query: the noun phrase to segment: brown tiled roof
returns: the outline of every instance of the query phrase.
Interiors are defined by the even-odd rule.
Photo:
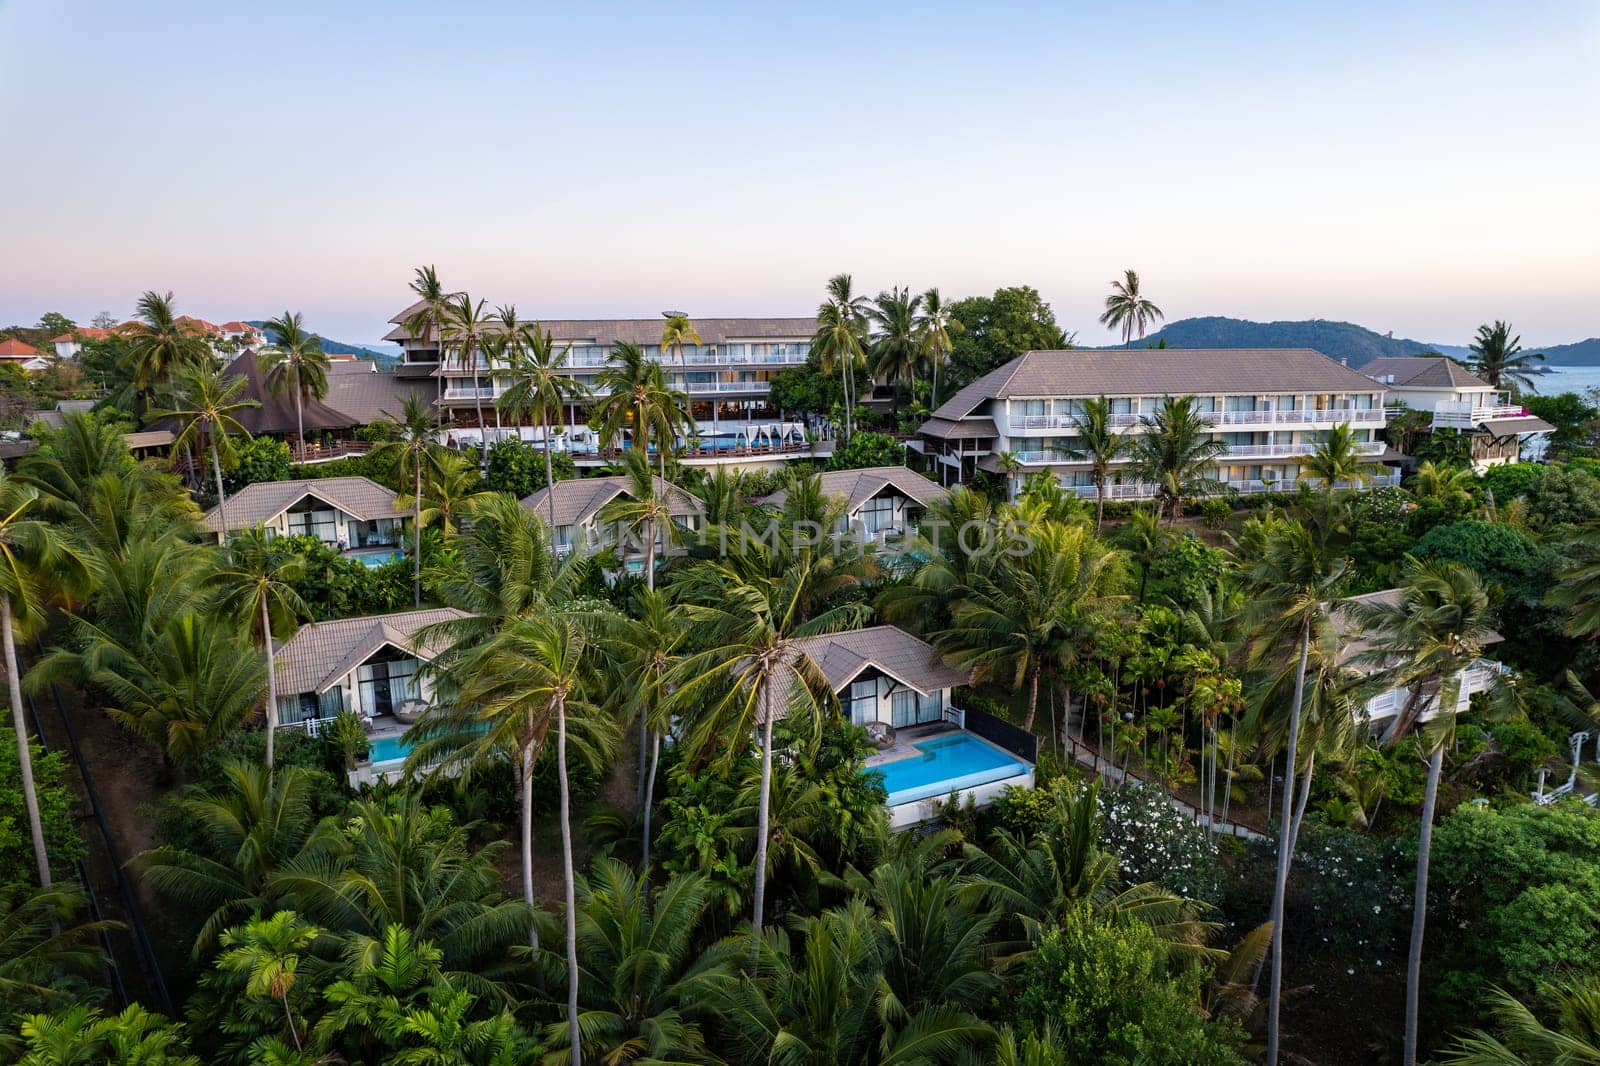
[[[549,332],[557,343],[590,343],[608,347],[624,342],[642,345],[659,345],[665,320],[660,317],[631,319],[537,320],[539,327]],[[691,316],[691,322],[705,345],[744,341],[781,340],[809,340],[818,329],[815,317],[704,318]],[[416,305],[390,320],[402,325],[384,336],[385,341],[403,340],[410,337],[403,324]]]
[[[1524,416],[1486,420],[1480,424],[1479,428],[1495,437],[1506,437],[1530,433],[1553,432],[1556,427],[1546,421],[1533,416]]]
[[[882,625],[872,627],[797,639],[796,648],[815,664],[832,690],[837,694],[865,670],[873,667],[924,695],[934,691],[966,684],[971,680],[968,672],[946,665],[931,645],[896,626]],[[790,679],[785,672],[774,687],[774,712],[781,718],[787,710]]]
[[[35,348],[15,338],[8,338],[0,342],[0,358],[18,358],[35,356],[39,354]]]
[[[427,645],[417,640],[418,631],[433,624],[467,617],[466,613],[450,608],[436,608],[315,623],[303,626],[276,650],[279,690],[286,695],[326,691],[371,655],[387,644],[425,661],[430,661],[446,646],[437,641]]]
[[[51,339],[53,343],[64,343],[87,339],[98,340],[103,340],[111,337],[111,331],[103,328],[89,327],[74,327],[73,330]]]
[[[955,421],[943,418],[931,418],[917,429],[920,435],[941,439],[975,439],[998,436],[998,431],[992,418],[984,417],[976,417]]]
[[[361,520],[411,516],[411,508],[398,506],[396,493],[364,476],[349,476],[333,478],[262,482],[249,485],[228,497],[226,508],[229,528],[235,530],[271,521],[305,497],[312,496]],[[214,508],[205,515],[206,528],[214,532],[222,531],[220,508]]]
[[[244,377],[247,383],[242,395],[258,401],[262,406],[235,411],[235,418],[252,434],[264,433],[282,435],[293,435],[297,430],[296,405],[292,387],[275,394],[268,386],[256,352],[248,351],[233,360],[222,372],[228,377]],[[363,423],[312,396],[302,399],[304,423],[307,433],[323,430],[347,429]]]
[[[171,446],[175,442],[176,436],[172,430],[147,430],[143,431],[124,433],[124,440],[131,451],[146,448]]]
[[[579,525],[587,521],[613,500],[627,492],[632,479],[624,476],[572,479],[555,483],[555,526]],[[698,516],[704,513],[704,505],[698,498],[658,477],[654,477],[655,491],[668,497],[670,514],[676,517]],[[544,520],[549,521],[549,489],[545,487],[526,497],[520,502]]]
[[[371,362],[363,361],[352,364],[333,364],[328,375],[329,391],[324,401],[327,406],[361,425],[369,425],[383,417],[399,418],[406,398],[414,393],[431,405],[435,399],[436,387],[430,382],[418,382],[401,378],[392,373],[375,371]]]
[[[948,490],[903,466],[877,467],[825,472],[818,475],[822,491],[828,495],[845,497],[847,513],[853,513],[864,503],[890,488],[924,506],[948,498]],[[788,494],[787,490],[780,490],[761,501],[778,507],[783,506]]]
[[[932,414],[938,419],[958,420],[974,412],[985,400],[1027,397],[1162,396],[1340,391],[1372,391],[1378,387],[1372,380],[1311,349],[1138,349],[1031,351],[968,385]]]
[[[1360,369],[1363,374],[1374,380],[1392,377],[1390,384],[1395,387],[1436,388],[1489,388],[1488,383],[1475,376],[1466,367],[1452,359],[1442,356],[1420,357],[1379,357],[1368,362]]]

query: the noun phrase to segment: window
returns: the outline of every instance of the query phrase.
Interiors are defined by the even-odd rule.
[[[917,696],[917,716],[919,722],[931,722],[941,720],[943,716],[944,706],[944,691],[937,690],[925,696],[921,695]]]
[[[892,707],[892,724],[897,728],[902,728],[915,724],[918,720],[916,712],[916,693],[908,689],[902,689],[894,692],[891,697]]]
[[[876,678],[854,682],[851,686],[849,699],[850,709],[850,719],[853,724],[861,725],[878,720],[878,684]]]
[[[1235,396],[1225,397],[1225,410],[1231,412],[1256,411],[1256,397],[1252,396]]]
[[[859,520],[868,534],[875,534],[894,524],[894,498],[890,496],[880,496],[864,503],[858,511]]]
[[[1043,400],[1024,400],[1019,402],[1021,409],[1020,413],[1024,416],[1042,416],[1046,414],[1047,401]]]
[[[1132,398],[1124,397],[1117,398],[1112,398],[1108,401],[1111,414],[1115,415],[1119,414],[1124,415],[1132,413]]]

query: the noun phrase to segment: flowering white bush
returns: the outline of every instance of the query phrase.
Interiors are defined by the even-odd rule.
[[[1217,846],[1202,827],[1173,806],[1167,791],[1157,783],[1134,781],[1100,793],[1100,833],[1103,846],[1118,856],[1125,878],[1131,882],[1153,881],[1188,898],[1214,904],[1222,899],[1224,887]]]
[[[1295,866],[1305,878],[1319,936],[1342,953],[1375,968],[1393,964],[1400,945],[1399,934],[1411,917],[1411,902],[1407,884],[1409,856],[1400,842],[1359,833],[1341,827],[1321,826],[1308,823],[1302,831],[1295,853]]]

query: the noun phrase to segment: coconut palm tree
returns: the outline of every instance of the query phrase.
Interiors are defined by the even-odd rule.
[[[953,316],[950,304],[944,301],[937,287],[932,287],[921,295],[922,311],[917,321],[917,336],[920,355],[931,367],[931,386],[929,406],[932,411],[938,409],[938,385],[940,368],[948,362],[953,348],[952,335],[965,332],[965,325]]]
[[[745,750],[756,730],[760,730],[761,792],[758,808],[751,934],[759,939],[763,927],[770,821],[774,721],[780,717],[818,716],[831,693],[817,665],[800,650],[799,638],[844,628],[860,616],[857,611],[839,607],[805,621],[800,615],[808,574],[804,563],[779,577],[769,576],[755,554],[702,564],[686,573],[683,588],[685,615],[704,649],[683,658],[671,681],[678,712],[699,711],[688,725],[687,748],[703,758],[718,753],[728,760]]]
[[[681,365],[683,361],[683,347],[684,343],[704,344],[701,338],[687,314],[679,313],[666,314],[659,348],[663,354],[670,352]]]
[[[384,413],[379,422],[389,439],[382,442],[372,451],[379,461],[396,460],[400,478],[410,478],[414,484],[413,499],[420,501],[422,497],[422,482],[425,471],[437,467],[446,448],[437,440],[443,425],[427,412],[424,402],[415,393],[405,397],[399,415]],[[421,608],[421,547],[422,517],[419,511],[414,520],[414,540],[413,555],[415,606]]]
[[[100,1063],[106,1066],[201,1066],[200,1057],[187,1054],[183,1027],[134,1003],[115,1015],[104,1017],[99,1009],[78,1005],[49,1014],[35,1014],[22,1023],[19,1034],[27,1043],[21,1062],[31,1066],[77,1066],[88,1063]]]
[[[513,623],[495,637],[470,664],[458,700],[476,709],[487,726],[485,741],[501,732],[513,732],[520,757],[524,899],[532,904],[532,773],[537,753],[552,725],[556,728],[565,901],[569,1032],[574,1064],[579,1061],[579,976],[577,955],[575,886],[570,815],[570,784],[568,772],[569,712],[597,724],[603,719],[598,709],[587,700],[595,679],[588,636],[575,618],[546,615]]]
[[[1139,274],[1131,269],[1126,269],[1121,280],[1115,280],[1111,283],[1112,293],[1105,298],[1105,309],[1099,319],[1100,323],[1108,328],[1121,331],[1125,345],[1130,346],[1135,332],[1142,341],[1150,324],[1163,318],[1163,312],[1151,301],[1142,295]]]
[[[507,369],[508,387],[500,400],[519,422],[531,417],[538,424],[544,457],[547,487],[554,485],[551,427],[563,425],[566,408],[588,399],[588,389],[580,382],[563,372],[571,352],[570,343],[556,352],[551,333],[534,323],[528,331],[525,345],[511,354]],[[548,495],[550,530],[555,529],[555,493]],[[558,551],[552,537],[551,552]]]
[[[1477,1028],[1458,1040],[1439,1061],[1454,1066],[1559,1066],[1600,1062],[1600,983],[1592,976],[1555,982],[1540,989],[1540,1006],[1549,1023],[1502,989],[1490,990],[1486,1012],[1493,1021],[1493,1033]]]
[[[173,294],[147,291],[139,299],[126,356],[126,367],[132,390],[135,415],[143,415],[152,397],[168,383],[175,373],[211,365],[213,357],[206,340],[177,316],[173,306]]]
[[[899,407],[899,386],[903,384],[910,388],[914,385],[916,369],[923,356],[917,335],[922,295],[912,296],[907,288],[897,287],[890,291],[880,293],[869,312],[869,316],[876,329],[869,353],[873,360],[874,375],[883,379],[893,390],[892,410],[897,416]]]
[[[1520,344],[1520,335],[1512,336],[1510,323],[1497,320],[1491,325],[1480,325],[1475,338],[1469,347],[1472,354],[1471,369],[1486,382],[1496,388],[1506,387],[1514,396],[1534,388],[1532,363],[1545,360],[1544,353],[1523,351]]]
[[[818,328],[811,342],[810,354],[817,358],[823,371],[830,372],[837,367],[841,376],[844,417],[843,433],[846,440],[853,434],[853,383],[856,367],[865,360],[865,342],[868,326],[868,304],[866,296],[853,293],[851,275],[842,273],[830,279],[827,285],[826,296],[817,313]]]
[[[1420,463],[1414,475],[1410,490],[1418,500],[1434,501],[1450,509],[1469,508],[1474,500],[1475,475],[1469,468],[1438,464],[1430,460]]]
[[[236,418],[237,412],[261,406],[258,400],[242,397],[247,383],[243,377],[226,378],[212,365],[185,370],[174,380],[169,409],[151,413],[154,418],[176,418],[180,427],[173,444],[174,457],[193,446],[207,449],[211,459],[222,529],[227,529],[226,497],[222,475],[222,459],[233,455],[233,437],[241,435],[249,439],[250,433]]]
[[[491,359],[484,343],[490,335],[491,316],[486,313],[484,300],[473,301],[469,293],[464,292],[448,303],[441,333],[441,344],[446,348],[454,351],[458,369],[471,372],[478,431],[480,436],[480,459],[486,462],[488,446],[487,426],[483,417],[483,409],[478,370],[480,363],[486,363]]]
[[[121,928],[119,923],[107,921],[79,921],[87,902],[79,886],[67,884],[38,889],[18,882],[0,888],[0,1002],[7,1004],[8,1014],[19,1011],[27,1004],[52,1005],[53,1000],[71,1001],[72,995],[63,979],[67,975],[92,979],[105,967],[106,956],[93,939],[107,931]]]
[[[1249,651],[1257,663],[1275,660],[1283,648],[1294,647],[1297,657],[1286,732],[1286,780],[1282,796],[1276,877],[1271,916],[1273,929],[1272,960],[1269,997],[1267,1063],[1277,1062],[1282,981],[1282,947],[1284,910],[1293,843],[1294,785],[1305,700],[1306,674],[1312,646],[1319,627],[1327,624],[1323,605],[1344,574],[1343,560],[1330,560],[1315,536],[1301,523],[1273,518],[1264,520],[1250,557],[1255,560],[1248,577],[1253,592],[1252,619],[1256,629]]]
[[[1576,637],[1588,636],[1600,630],[1600,524],[1593,524],[1582,538],[1584,553],[1580,558],[1587,559],[1563,571],[1558,575],[1559,583],[1549,593],[1550,604],[1567,609],[1566,631]]]
[[[278,722],[278,694],[273,637],[293,629],[298,620],[311,613],[293,585],[305,575],[305,558],[267,534],[260,524],[236,533],[228,542],[226,560],[214,579],[223,591],[221,605],[228,617],[252,619],[251,630],[259,623],[258,636],[266,663],[268,690],[266,709],[265,761],[270,772],[275,764],[275,738]]]
[[[1371,481],[1378,471],[1356,430],[1348,422],[1333,427],[1316,446],[1312,454],[1302,460],[1302,476],[1308,475],[1318,479],[1324,494],[1330,496],[1337,487],[1359,487]]]
[[[610,447],[615,445],[625,427],[632,425],[634,448],[647,456],[651,438],[656,437],[661,477],[665,477],[665,456],[676,436],[693,437],[696,431],[687,395],[680,390],[670,388],[660,364],[646,357],[638,346],[623,341],[613,348],[607,366],[597,374],[596,392],[601,396],[593,410],[600,427],[600,434]]]
[[[1046,520],[1029,529],[1030,549],[1023,555],[1006,554],[991,573],[979,576],[952,609],[951,626],[939,634],[935,642],[950,663],[973,674],[974,684],[992,679],[1029,694],[1023,729],[1033,730],[1041,678],[1047,673],[1055,675],[1075,658],[1077,649],[1112,607],[1117,553],[1083,526]]]
[[[672,877],[652,903],[647,881],[615,859],[596,860],[587,877],[579,877],[576,926],[583,971],[578,985],[582,1010],[576,1029],[582,1033],[583,1053],[603,1063],[631,1061],[688,1062],[709,1061],[706,1043],[698,1025],[690,1020],[708,993],[708,985],[728,972],[726,949],[696,950],[695,935],[709,900],[705,878],[691,872]],[[572,1024],[548,1025],[545,1038],[554,1050],[570,1046]]]
[[[322,931],[304,922],[293,911],[281,911],[269,918],[257,918],[224,933],[221,941],[223,949],[217,960],[218,969],[247,975],[245,990],[247,996],[274,999],[282,1003],[287,1029],[297,1052],[304,1051],[299,1025],[291,1009],[290,996],[297,982],[300,961]]]
[[[1102,528],[1107,484],[1113,464],[1128,453],[1131,444],[1130,437],[1115,431],[1110,403],[1104,396],[1084,401],[1081,411],[1074,419],[1078,439],[1076,453],[1089,461],[1091,478],[1096,489],[1096,530]]]
[[[1418,850],[1414,909],[1408,965],[1404,1055],[1406,1066],[1416,1063],[1421,969],[1433,819],[1445,748],[1451,743],[1463,674],[1494,636],[1491,596],[1477,573],[1461,563],[1407,559],[1398,596],[1352,605],[1353,615],[1364,625],[1373,648],[1358,657],[1359,661],[1379,669],[1374,685],[1406,689],[1406,696],[1384,739],[1393,744],[1424,723],[1419,741],[1428,758]]]
[[[1135,439],[1130,451],[1133,469],[1139,479],[1154,485],[1159,505],[1173,523],[1181,517],[1183,498],[1215,493],[1223,487],[1214,475],[1216,462],[1227,454],[1227,446],[1212,436],[1211,427],[1201,416],[1196,399],[1192,396],[1174,397],[1165,398],[1155,413],[1140,417],[1144,432]]]
[[[491,374],[491,384],[496,383],[495,370],[504,371],[525,358],[537,324],[520,320],[514,305],[507,304],[497,307],[493,317],[498,326],[498,332],[490,334],[485,340],[485,355]],[[502,429],[502,412],[507,409],[503,402],[504,392],[502,391],[493,398],[497,437]]]
[[[69,585],[73,576],[86,572],[86,559],[77,553],[55,528],[35,516],[41,497],[36,489],[13,478],[0,476],[0,638],[4,647],[4,663],[9,693],[9,707],[18,747],[21,782],[40,886],[48,890],[52,881],[31,760],[31,749],[25,721],[16,638],[19,629],[28,629],[43,619],[45,592],[50,581]]]
[[[417,298],[414,313],[405,320],[404,327],[410,336],[425,344],[431,337],[439,341],[440,363],[436,378],[436,409],[442,419],[444,410],[442,400],[444,373],[444,348],[442,334],[452,304],[461,294],[448,291],[443,287],[433,265],[417,268],[409,288]]]
[[[444,450],[428,469],[423,479],[423,493],[420,500],[412,500],[414,512],[423,526],[439,525],[446,543],[450,543],[459,531],[461,520],[468,511],[473,500],[485,494],[477,465],[464,455]]]
[[[268,321],[267,329],[276,335],[277,340],[260,353],[261,363],[265,373],[264,382],[275,395],[280,395],[286,389],[292,389],[295,401],[297,424],[297,444],[303,459],[305,444],[303,414],[304,399],[308,396],[320,400],[329,392],[328,376],[331,366],[319,336],[304,332],[301,313],[286,310],[282,316]]]

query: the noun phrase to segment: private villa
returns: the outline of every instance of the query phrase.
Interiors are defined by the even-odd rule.
[[[586,556],[617,546],[615,532],[604,520],[602,514],[607,505],[619,499],[632,497],[630,478],[623,476],[559,480],[554,487],[554,522],[551,521],[551,488],[540,489],[520,502],[553,529],[553,536],[559,555],[566,556],[576,550]],[[654,492],[667,501],[672,522],[684,533],[699,531],[704,517],[704,505],[697,497],[658,477],[654,477]],[[630,573],[643,573],[645,551],[643,544],[622,544],[622,561]],[[657,534],[657,557],[663,560],[667,549],[665,534]]]
[[[804,426],[773,407],[769,398],[772,381],[783,369],[805,363],[816,326],[815,318],[692,318],[692,323],[702,342],[662,350],[663,317],[638,319],[552,320],[538,322],[551,335],[557,352],[569,349],[562,371],[593,394],[599,389],[598,375],[618,344],[631,343],[664,368],[668,385],[687,394],[700,433],[681,458],[692,466],[738,459],[743,466],[779,462],[789,455],[811,453]],[[434,385],[438,402],[450,412],[454,443],[477,443],[486,431],[492,440],[505,436],[536,440],[539,430],[530,422],[521,426],[506,424],[504,411],[497,422],[491,406],[510,386],[480,351],[467,363],[432,328],[426,336],[415,336],[405,324],[422,306],[415,303],[389,320],[396,326],[384,339],[400,344],[405,351],[397,375]],[[609,459],[591,424],[587,403],[572,404],[554,444],[581,465],[601,465]],[[479,427],[477,409],[482,404],[486,426]]]
[[[1013,492],[1032,473],[1048,470],[1067,489],[1087,498],[1096,494],[1088,462],[1078,451],[1078,421],[1086,401],[1104,396],[1109,402],[1115,431],[1136,436],[1167,397],[1196,397],[1200,415],[1227,450],[1216,465],[1216,478],[1238,493],[1292,490],[1301,478],[1301,463],[1336,424],[1353,427],[1363,452],[1377,465],[1387,450],[1376,434],[1385,427],[1384,386],[1310,349],[1139,349],[1032,351],[972,382],[934,412],[911,445],[926,456],[944,484],[969,481],[978,471],[1008,474]],[[1151,498],[1155,490],[1132,476],[1126,456],[1115,465],[1107,486],[1107,499]],[[1379,467],[1380,475],[1368,485],[1398,484],[1398,472]]]
[[[927,507],[949,497],[948,490],[906,467],[886,466],[825,472],[818,475],[823,494],[843,499],[844,511],[838,532],[854,529],[870,542],[914,532],[918,518]],[[788,496],[788,490],[781,490],[760,501],[781,510]]]
[[[1400,603],[1401,589],[1388,589],[1342,600],[1328,615],[1341,638],[1341,654],[1347,665],[1368,676],[1379,673],[1381,666],[1352,662],[1358,657],[1373,650],[1377,646],[1367,639],[1357,611],[1351,606]],[[1495,660],[1480,657],[1462,670],[1455,681],[1456,694],[1451,713],[1460,714],[1469,710],[1471,696],[1489,689],[1497,678],[1510,672],[1510,668]],[[1363,708],[1367,728],[1373,734],[1381,734],[1390,727],[1406,706],[1411,690],[1403,686],[1388,689],[1368,699]],[[1431,720],[1440,713],[1438,695],[1420,697],[1424,702],[1417,717],[1418,722]],[[1494,633],[1488,643],[1498,643],[1504,638]]]
[[[0,339],[0,363],[13,365],[26,372],[32,373],[47,369],[50,364],[49,358],[30,345],[14,338]]]
[[[952,690],[969,682],[969,674],[945,664],[932,646],[896,626],[882,625],[796,640],[799,651],[811,661],[839,699],[843,715],[854,724],[866,727],[882,749],[867,760],[868,771],[882,775],[892,827],[901,828],[934,818],[936,805],[956,794],[980,804],[994,800],[1007,786],[1032,787],[1035,752],[1032,737],[985,715],[963,710],[952,699]],[[786,699],[780,695],[774,704],[786,707]]]
[[[1408,408],[1431,415],[1430,430],[1451,429],[1468,437],[1473,468],[1480,473],[1492,466],[1520,461],[1522,435],[1554,430],[1550,424],[1532,415],[1526,407],[1510,401],[1508,394],[1483,381],[1455,360],[1442,356],[1423,357],[1385,357],[1372,360],[1361,369],[1364,374],[1385,387],[1389,405],[1403,404]]]
[[[206,528],[221,542],[231,533],[261,524],[274,536],[310,536],[373,567],[402,557],[403,522],[413,514],[410,504],[403,505],[393,491],[365,477],[349,476],[313,480],[259,482],[246,486],[228,497],[225,507],[212,508],[205,516]]]

